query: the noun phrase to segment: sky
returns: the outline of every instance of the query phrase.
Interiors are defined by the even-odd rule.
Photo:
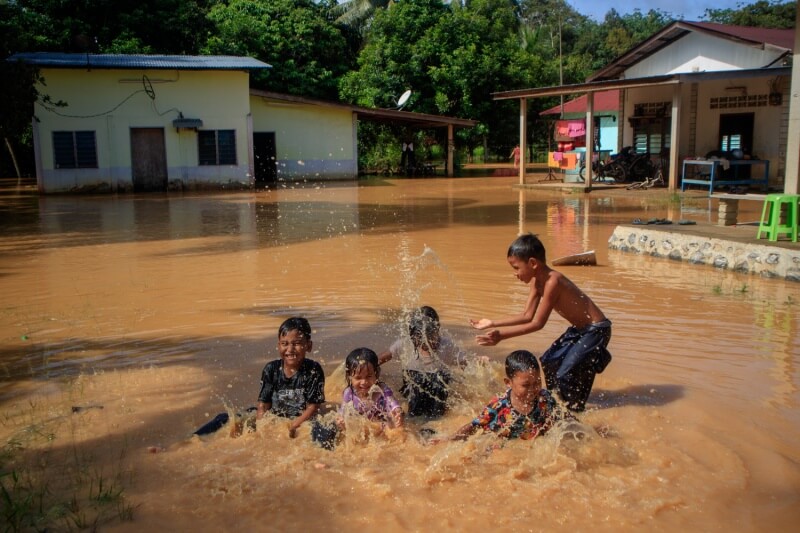
[[[735,0],[643,0],[623,2],[616,0],[566,0],[577,11],[594,19],[599,22],[603,20],[605,14],[612,8],[616,9],[621,15],[631,13],[637,8],[646,13],[651,9],[656,9],[673,14],[673,18],[691,21],[699,21],[707,8],[720,9],[735,9],[740,5],[749,5],[755,1]]]

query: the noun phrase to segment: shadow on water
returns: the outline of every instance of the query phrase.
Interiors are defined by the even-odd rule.
[[[662,406],[680,399],[684,396],[685,387],[674,384],[643,384],[616,390],[593,389],[590,401],[595,407],[602,409],[629,406],[648,406],[653,407]]]
[[[89,374],[106,370],[182,366],[213,369],[224,383],[228,376],[256,375],[268,361],[278,358],[276,339],[278,325],[288,316],[306,316],[314,328],[315,354],[310,356],[326,367],[326,374],[336,368],[348,351],[354,347],[366,343],[378,350],[383,348],[382,343],[389,343],[384,330],[371,326],[340,328],[340,322],[347,322],[348,318],[329,310],[296,308],[262,307],[257,309],[234,309],[230,312],[237,317],[241,312],[264,317],[273,325],[267,328],[260,327],[256,337],[213,335],[206,337],[182,334],[178,331],[162,333],[157,339],[138,336],[95,338],[72,337],[59,341],[39,342],[26,338],[22,346],[0,346],[0,389],[23,378],[31,378],[35,380],[64,379],[69,380],[85,373]],[[254,397],[258,387],[258,374],[243,393],[235,392],[234,396]],[[0,394],[0,406],[4,402]]]

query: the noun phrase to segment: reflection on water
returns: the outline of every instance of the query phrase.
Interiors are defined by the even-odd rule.
[[[607,250],[607,240],[616,225],[637,218],[690,218],[705,224],[713,206],[609,195],[513,190],[513,177],[376,181],[286,188],[248,193],[153,196],[51,197],[0,196],[0,310],[0,400],[3,414],[0,434],[18,466],[40,475],[92,469],[117,482],[135,508],[134,522],[111,520],[107,528],[231,530],[250,527],[287,530],[374,528],[401,531],[441,528],[611,529],[786,529],[797,522],[800,475],[798,388],[798,290],[796,284]],[[219,412],[243,410],[254,403],[262,366],[275,356],[276,327],[289,315],[308,316],[313,328],[313,355],[327,369],[327,401],[336,403],[344,386],[340,363],[358,345],[384,351],[401,332],[403,311],[424,304],[436,307],[447,332],[471,354],[490,356],[492,363],[457,371],[451,412],[439,421],[410,420],[405,438],[352,443],[332,453],[312,446],[306,432],[291,442],[281,420],[266,419],[255,432],[231,439],[226,430],[202,439],[188,435]],[[421,429],[446,436],[472,417],[502,387],[502,359],[515,348],[541,353],[566,327],[557,316],[540,332],[485,349],[476,345],[467,319],[510,315],[523,307],[528,288],[515,279],[504,258],[508,245],[521,230],[540,234],[550,259],[595,248],[598,267],[564,267],[564,272],[594,298],[614,323],[611,365],[597,381],[580,429],[565,427],[531,443],[510,442],[496,450],[492,436],[480,436],[465,443],[424,444]],[[388,363],[382,376],[396,392],[402,379],[397,363]],[[610,437],[601,439],[591,427],[608,427]]]

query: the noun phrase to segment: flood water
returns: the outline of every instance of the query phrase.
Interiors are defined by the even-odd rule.
[[[52,522],[64,530],[96,519],[104,531],[353,530],[596,530],[788,531],[800,520],[800,335],[800,285],[607,249],[607,241],[617,224],[653,217],[712,222],[708,204],[682,205],[641,195],[514,190],[514,177],[372,181],[287,187],[257,192],[187,195],[41,197],[0,195],[0,434],[5,451],[2,467],[48,489],[47,503],[64,514]],[[291,441],[284,421],[269,419],[235,439],[226,429],[202,438],[190,434],[221,411],[242,411],[256,402],[261,368],[277,356],[277,328],[287,316],[307,316],[313,328],[313,355],[326,369],[326,400],[338,403],[344,384],[339,365],[354,347],[385,350],[402,331],[402,312],[420,304],[436,307],[445,330],[471,354],[488,356],[492,362],[458,371],[452,408],[441,421],[410,420],[405,434],[391,439],[350,437],[332,453],[312,445],[307,427]],[[423,425],[446,436],[473,417],[494,393],[503,391],[501,362],[512,349],[528,349],[540,355],[567,325],[556,314],[542,331],[485,348],[476,345],[468,318],[498,318],[521,311],[529,288],[516,279],[506,261],[506,248],[521,230],[540,234],[550,259],[595,248],[599,266],[560,269],[588,293],[614,323],[610,366],[597,378],[587,411],[580,415],[586,438],[558,429],[534,441],[513,441],[491,452],[493,437],[480,435],[468,441],[427,445],[418,436]],[[383,377],[397,393],[402,378],[398,362],[385,364]],[[610,435],[602,439],[590,428],[607,425]]]

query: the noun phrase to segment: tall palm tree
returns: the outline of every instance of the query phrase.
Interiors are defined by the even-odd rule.
[[[348,27],[363,36],[376,10],[386,8],[394,2],[391,0],[346,0],[331,8],[332,15],[336,17],[334,22]]]

